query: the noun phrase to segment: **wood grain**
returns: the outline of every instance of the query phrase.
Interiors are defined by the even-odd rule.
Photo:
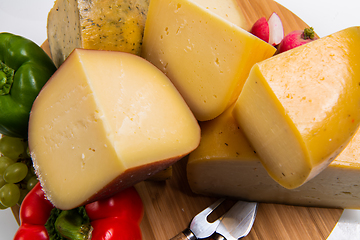
[[[136,187],[145,205],[145,211],[141,227],[144,240],[166,240],[173,237],[183,230],[188,227],[189,223],[194,216],[217,199],[203,196],[192,193],[186,179],[186,165],[187,159],[185,158],[176,163],[173,168],[173,177],[165,182],[152,182],[148,181],[137,184]],[[338,220],[343,209],[315,208],[283,205],[279,204],[260,203],[256,219],[253,227],[249,235],[242,239],[249,240],[310,240],[314,239],[321,240],[325,240]],[[283,22],[285,33],[307,27],[308,25],[291,12],[282,6],[271,0],[236,0],[246,16],[249,27],[259,18],[263,16],[267,18],[274,12],[278,14]],[[234,202],[234,200],[228,200],[217,209],[215,213],[211,215],[209,221],[214,220],[225,212]],[[42,46],[48,53],[49,51],[47,40]],[[18,208],[12,209],[17,217],[18,214]]]

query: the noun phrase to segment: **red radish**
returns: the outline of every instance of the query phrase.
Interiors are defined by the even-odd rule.
[[[269,25],[265,17],[262,17],[256,21],[252,27],[250,31],[250,33],[251,33],[266,42],[270,41],[269,40]]]
[[[272,13],[268,20],[267,21],[265,17],[262,17],[255,22],[250,31],[250,33],[251,33],[256,36],[274,46],[278,45],[282,40],[284,36],[284,32],[282,22],[280,18],[276,13]]]
[[[282,22],[280,18],[276,13],[271,13],[273,14],[269,17],[268,22],[270,31],[269,40],[269,44],[273,45],[274,46],[278,45],[282,40],[284,36],[284,31]]]
[[[312,41],[316,40],[317,38],[314,31],[312,27],[308,28],[303,29],[305,30],[299,30],[293,31],[286,35],[278,47],[277,53],[281,53],[294,48],[302,45]]]

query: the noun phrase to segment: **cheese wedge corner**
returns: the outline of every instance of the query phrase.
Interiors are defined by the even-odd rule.
[[[219,115],[233,103],[235,102],[253,64],[272,56],[276,50],[273,46],[261,40],[242,28],[245,22],[243,13],[235,1],[173,0],[151,0],[150,3],[146,22],[141,56],[151,62],[167,75],[181,94],[198,120],[203,121],[212,119]]]
[[[40,92],[32,107],[29,125],[29,146],[35,169],[40,182],[48,199],[59,209],[70,209],[106,197],[147,178],[168,167],[197,147],[200,140],[200,129],[197,121],[181,96],[168,78],[154,66],[145,60],[135,55],[123,52],[76,49],[55,73]]]
[[[265,168],[273,179],[286,188],[297,188],[318,174],[328,166],[345,147],[358,129],[360,122],[360,70],[359,66],[360,52],[360,27],[351,27],[275,56],[254,65],[235,105],[233,113],[235,118],[259,156]]]

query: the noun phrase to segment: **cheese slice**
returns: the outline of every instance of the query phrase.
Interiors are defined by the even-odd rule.
[[[34,103],[31,112],[29,127],[29,147],[37,175],[48,199],[59,209],[70,209],[95,200],[106,197],[147,178],[168,167],[198,146],[200,139],[200,130],[197,121],[181,96],[167,77],[149,62],[133,54],[111,51],[89,50],[77,49],[68,58],[43,88]]]
[[[359,66],[360,52],[360,27],[352,27],[278,55],[255,65],[254,66],[234,107],[234,116],[259,156],[266,170],[279,184],[287,188],[294,188],[298,187],[318,174],[342,151],[357,129],[360,122],[360,70]]]
[[[129,1],[121,0],[94,0],[90,1],[80,0],[57,0],[48,15],[47,32],[51,55],[54,62],[57,67],[61,65],[68,55],[76,48],[123,51],[139,55],[141,51],[141,47],[149,0],[133,0]]]
[[[252,147],[232,115],[230,108],[217,118],[207,122],[201,122],[201,141],[199,147],[189,155],[187,167],[187,178],[192,191],[198,194],[213,196],[226,196],[250,201],[275,203],[306,206],[343,208],[360,208],[360,190],[359,186],[360,178],[360,134],[359,130],[344,150],[331,164],[315,177],[296,189],[287,189],[281,186],[270,177],[263,166],[257,153]]]
[[[275,52],[275,48],[251,34],[242,28],[244,16],[235,1],[220,1],[188,0],[178,0],[174,1],[166,0],[153,0],[150,2],[145,29],[142,50],[142,56],[151,62],[167,75],[182,95],[197,119],[203,121],[212,119],[219,115],[236,100],[253,64],[272,56]]]

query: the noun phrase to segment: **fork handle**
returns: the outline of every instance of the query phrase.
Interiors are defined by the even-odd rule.
[[[169,240],[197,240],[197,238],[190,229],[186,228],[188,229],[186,229],[174,237]]]

